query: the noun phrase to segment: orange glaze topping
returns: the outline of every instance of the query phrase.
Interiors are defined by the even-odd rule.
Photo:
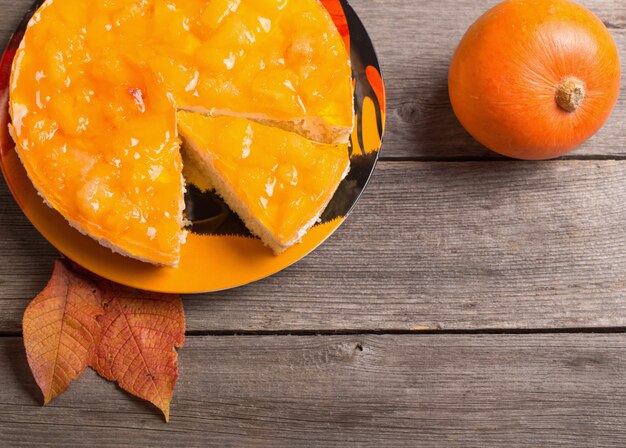
[[[178,125],[181,134],[198,157],[210,161],[212,168],[233,189],[237,200],[243,204],[247,211],[263,224],[282,245],[293,244],[318,216],[326,206],[349,167],[348,144],[331,145],[313,142],[293,133],[259,124],[242,118],[224,117],[212,118],[195,113],[178,112]]]
[[[341,39],[326,10],[315,0],[96,0],[47,0],[31,20],[13,67],[10,97],[12,128],[18,153],[31,179],[44,198],[79,229],[129,255],[161,264],[176,264],[182,238],[182,167],[176,125],[176,108],[190,108],[278,121],[295,121],[314,116],[331,126],[351,127],[353,115],[349,60]]]

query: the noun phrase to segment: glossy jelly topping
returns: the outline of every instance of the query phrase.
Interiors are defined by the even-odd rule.
[[[314,0],[47,0],[32,18],[13,66],[10,97],[12,131],[19,155],[33,183],[45,199],[76,227],[122,253],[157,263],[175,264],[184,234],[182,227],[183,188],[182,167],[176,123],[176,110],[181,108],[221,114],[237,114],[292,128],[308,120],[323,127],[351,130],[353,117],[349,59],[341,39],[326,10]],[[242,152],[241,142],[233,141],[231,151]]]
[[[242,118],[222,117],[213,118],[194,113],[178,112],[180,135],[186,140],[191,151],[195,151],[195,158],[205,160],[234,193],[234,198],[225,197],[227,201],[238,201],[241,206],[232,208],[244,208],[247,214],[254,216],[283,245],[293,244],[316,219],[326,206],[349,167],[348,144],[329,145],[311,141],[293,133],[259,124]],[[217,191],[226,196],[219,188],[220,182],[216,182]]]

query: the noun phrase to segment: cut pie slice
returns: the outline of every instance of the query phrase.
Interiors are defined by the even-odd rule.
[[[185,235],[182,225],[183,183],[175,114],[180,109],[244,117],[294,131],[321,142],[347,142],[353,123],[351,71],[349,57],[329,14],[316,0],[46,0],[31,20],[13,64],[10,89],[11,130],[19,157],[34,185],[46,202],[78,229],[119,253],[157,264],[176,265]]]
[[[314,142],[293,133],[264,125],[243,118],[225,117],[212,118],[199,114],[180,111],[178,115],[178,128],[185,142],[184,148],[195,164],[200,167],[211,183],[233,211],[237,213],[251,232],[258,236],[277,254],[301,240],[310,227],[316,223],[349,170],[348,144],[331,145]]]

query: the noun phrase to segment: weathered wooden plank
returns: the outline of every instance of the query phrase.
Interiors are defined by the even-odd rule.
[[[34,0],[0,0],[0,10],[2,13],[0,16],[0,46],[3,50],[10,37],[15,30],[25,14],[34,2]]]
[[[421,329],[534,328],[626,326],[626,161],[579,162],[560,161],[543,163],[503,162],[449,163],[381,162],[363,200],[341,229],[316,252],[293,267],[269,279],[232,291],[188,298],[186,304],[189,331],[398,330]],[[26,222],[2,185],[0,189],[0,252],[4,257],[0,267],[0,331],[19,331],[22,312],[28,301],[42,288],[51,270],[54,252]]]
[[[473,140],[460,126],[452,113],[447,94],[447,72],[450,59],[455,48],[468,26],[484,11],[495,4],[498,0],[353,0],[353,6],[365,24],[376,46],[385,76],[389,99],[388,128],[384,149],[384,157],[422,157],[438,159],[465,157],[497,157]],[[626,155],[626,133],[622,132],[620,124],[626,122],[626,94],[625,90],[609,123],[594,139],[570,156],[575,157],[599,155],[620,157]],[[590,8],[607,23],[622,53],[626,55],[626,9],[620,0],[580,0],[580,3]],[[5,42],[33,0],[0,0],[0,45]]]
[[[385,157],[423,157],[439,159],[451,157],[491,157],[495,156],[477,143],[463,130],[452,112],[447,93],[447,77],[449,62],[457,45],[467,28],[485,11],[500,0],[356,0],[351,3],[363,21],[375,45],[380,58],[389,96],[388,128],[383,153]],[[570,156],[575,157],[594,155],[623,156],[626,152],[626,135],[622,130],[621,123],[626,123],[626,83],[622,82],[622,94],[613,116],[602,131],[582,148]],[[581,4],[591,9],[609,26],[622,54],[626,54],[626,8],[621,0],[578,0]]]
[[[132,398],[89,372],[47,408],[40,407],[40,394],[29,373],[20,338],[0,338],[0,432],[4,446],[96,446],[100,447],[145,446],[341,446],[500,447],[577,446],[622,447],[626,445],[626,385],[626,334],[565,335],[491,335],[303,337],[191,337],[181,353],[181,376],[173,402],[171,423],[167,426],[152,407]]]

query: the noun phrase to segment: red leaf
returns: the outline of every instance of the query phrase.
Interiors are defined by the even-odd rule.
[[[28,306],[23,317],[23,333],[28,362],[36,381],[44,395],[44,404],[48,404],[53,399],[67,389],[71,381],[78,378],[92,359],[100,334],[100,327],[96,318],[104,313],[100,303],[99,293],[94,283],[83,275],[71,269],[62,261],[56,261],[52,276],[47,286]]]
[[[169,422],[169,409],[175,384],[178,378],[177,353],[174,347],[183,347],[185,322],[183,308],[180,296],[159,294],[143,292],[120,286],[104,280],[100,283],[103,305],[107,312],[98,319],[102,328],[102,337],[91,366],[102,376],[111,381],[117,381],[120,387],[132,394],[149,401],[160,409]]]

